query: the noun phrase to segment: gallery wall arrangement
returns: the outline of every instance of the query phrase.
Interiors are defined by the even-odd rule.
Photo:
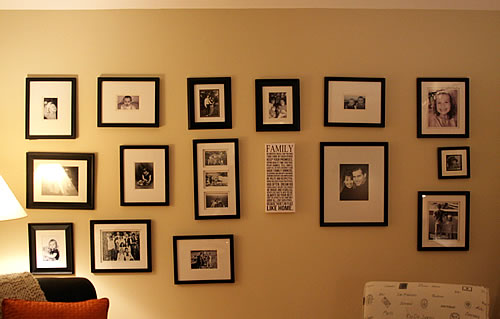
[[[28,219],[1,224],[0,239],[13,254],[0,262],[0,271],[25,269],[38,276],[89,276],[100,293],[110,297],[110,319],[124,318],[140,312],[147,318],[162,318],[161,303],[173,318],[193,318],[226,310],[228,317],[294,318],[354,318],[360,316],[363,283],[372,280],[397,280],[478,284],[492,288],[492,304],[496,304],[499,279],[492,275],[500,259],[490,249],[498,240],[497,197],[491,187],[499,173],[488,170],[489,162],[498,155],[496,118],[500,115],[493,102],[499,97],[493,75],[498,68],[493,56],[500,43],[484,41],[499,24],[498,13],[422,11],[416,12],[327,10],[202,10],[0,13],[0,28],[8,24],[26,32],[21,44],[4,31],[6,49],[0,57],[12,62],[0,76],[0,94],[13,106],[0,122],[5,137],[0,163],[4,177],[28,212]],[[30,52],[29,48],[48,43],[54,54]],[[443,52],[459,42],[461,50]],[[424,47],[429,35],[437,42]],[[43,32],[33,26],[46,22]],[[196,300],[197,307],[186,306]]]

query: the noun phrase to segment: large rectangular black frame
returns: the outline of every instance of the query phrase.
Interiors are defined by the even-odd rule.
[[[137,272],[152,272],[151,220],[147,219],[137,219],[133,220],[90,220],[90,227],[91,265],[91,273],[114,273]],[[113,241],[113,249],[109,250],[109,241]],[[123,240],[123,237],[127,237],[131,240]],[[139,258],[133,258],[138,253]],[[99,241],[102,245],[97,245]]]
[[[28,230],[29,250],[30,268],[30,272],[39,275],[51,275],[74,274],[74,256],[73,233],[73,223],[28,223]]]
[[[449,179],[470,178],[470,146],[463,146],[461,147],[438,147],[437,151],[438,153],[438,179]]]
[[[120,145],[120,206],[169,206],[169,145]],[[142,199],[145,195],[148,199]]]
[[[26,77],[26,88],[25,135],[25,139],[76,139],[76,108],[77,100],[76,77]]]
[[[353,77],[325,77],[324,82],[324,126],[359,127],[385,127],[385,78]],[[351,99],[353,103],[350,103]]]
[[[388,142],[320,142],[320,226],[388,226]]]
[[[239,176],[239,154],[238,139],[203,139],[193,140],[193,166],[194,188],[194,207],[196,220],[207,219],[236,219],[240,218],[240,199]]]
[[[300,131],[300,84],[299,79],[255,79],[256,113],[256,131]]]
[[[98,127],[159,127],[160,123],[159,119],[160,91],[159,87],[160,77],[98,77],[97,99],[98,111]],[[113,94],[108,95],[104,88],[105,85],[115,85],[109,89]],[[121,111],[112,113],[114,106]],[[128,107],[122,106],[127,98]],[[135,87],[133,90],[129,87],[135,83]],[[118,112],[132,112],[129,114]],[[144,103],[146,107],[141,106]],[[146,120],[137,120],[139,119],[148,119]],[[121,97],[121,102],[118,101]]]
[[[230,234],[222,235],[201,235],[173,236],[174,284],[196,284],[219,283],[235,283],[234,264],[234,236]],[[185,242],[185,247],[178,246]],[[211,260],[215,259],[215,265]],[[183,255],[184,259],[178,256]],[[213,258],[215,254],[216,258]]]
[[[187,78],[188,107],[188,129],[228,129],[232,128],[232,105],[231,82],[231,77],[208,77],[204,78]]]
[[[470,206],[470,191],[418,191],[418,210],[417,251],[469,251]],[[434,228],[434,234],[431,233],[431,228]],[[439,220],[438,224],[435,220]]]
[[[417,138],[469,138],[469,78],[429,78],[417,78]],[[445,114],[439,113],[435,107],[437,96],[448,96],[447,100],[450,105]]]
[[[69,153],[47,152],[26,152],[26,159],[27,170],[26,179],[26,207],[38,209],[94,209],[95,153]],[[50,180],[57,176],[58,180]]]

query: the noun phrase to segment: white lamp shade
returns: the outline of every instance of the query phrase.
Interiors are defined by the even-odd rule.
[[[0,174],[0,221],[9,220],[26,217],[27,215],[25,211]]]

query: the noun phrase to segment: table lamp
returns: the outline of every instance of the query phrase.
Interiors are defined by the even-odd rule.
[[[10,220],[15,219],[26,217],[27,215],[25,211],[16,198],[0,174],[0,221]]]

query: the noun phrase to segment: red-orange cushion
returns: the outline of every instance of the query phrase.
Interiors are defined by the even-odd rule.
[[[79,302],[47,302],[31,301],[12,299],[4,299],[2,303],[3,318],[6,319],[106,319],[109,306],[109,301],[106,297],[99,299],[95,299]]]

